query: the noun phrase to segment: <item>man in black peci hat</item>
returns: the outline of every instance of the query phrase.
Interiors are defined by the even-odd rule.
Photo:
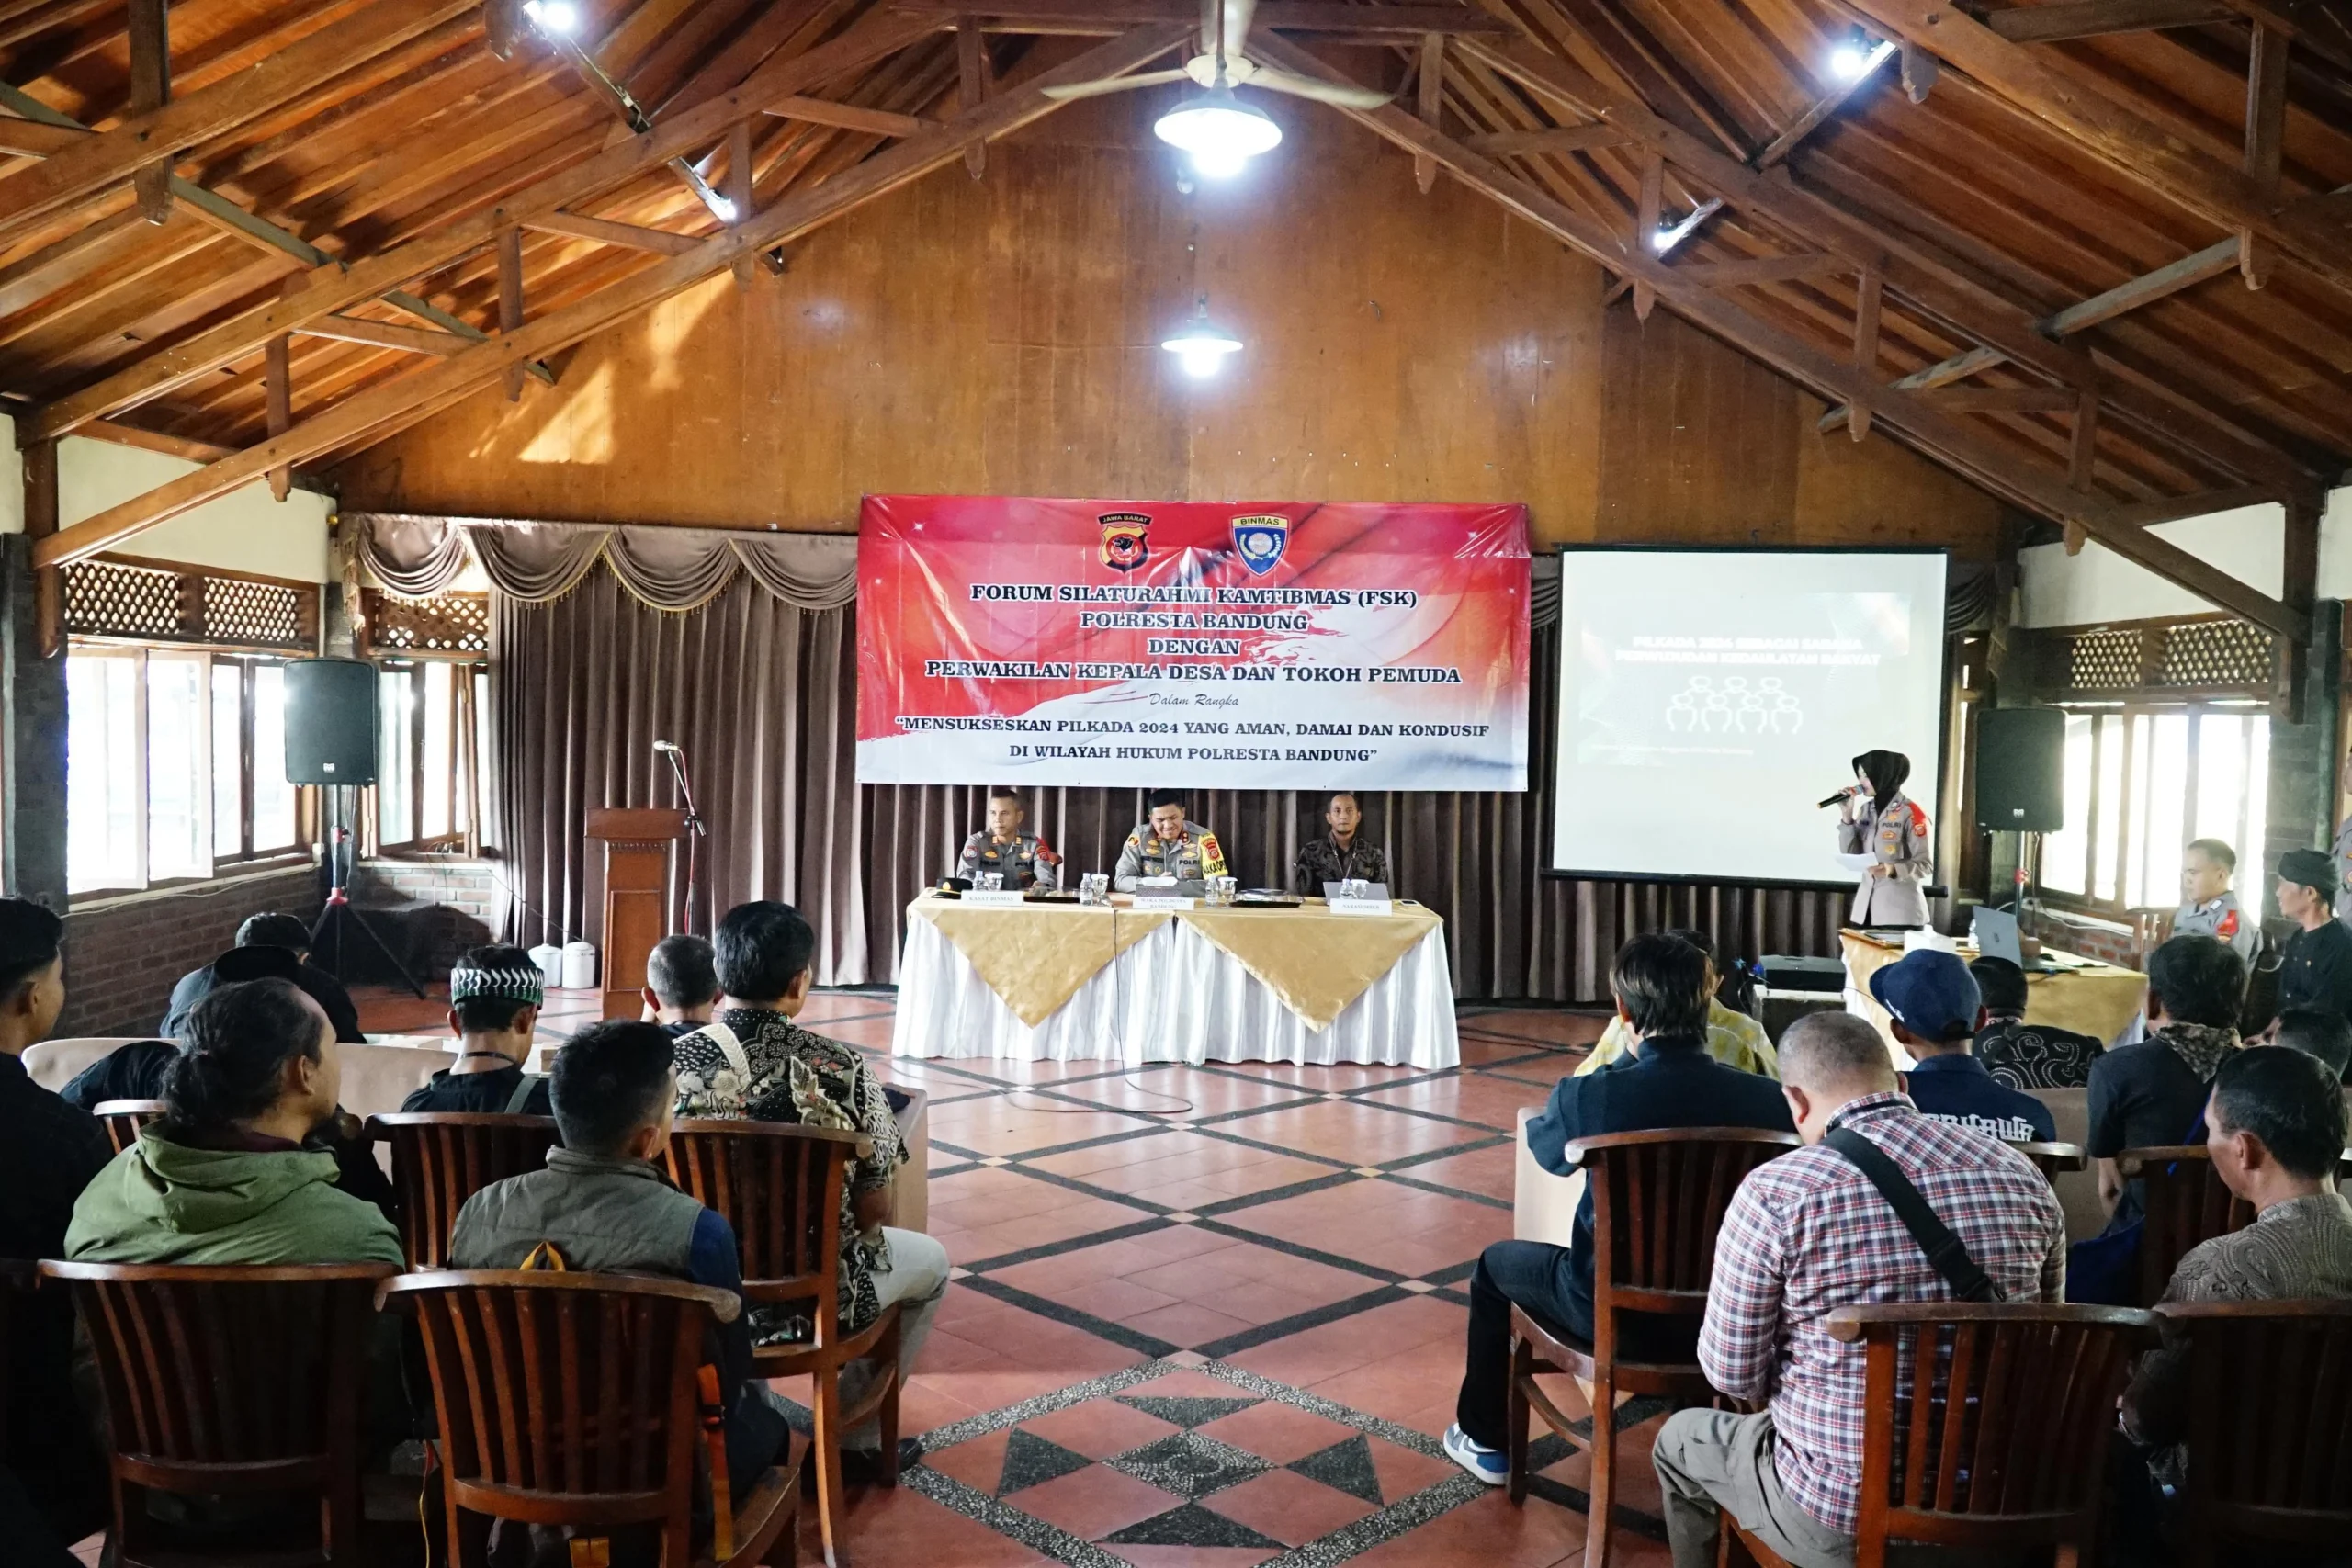
[[[2295,849],[2281,854],[2278,868],[2277,896],[2281,913],[2301,927],[2285,947],[2279,980],[2278,1006],[2280,1012],[2310,1006],[2352,1019],[2352,931],[2334,917],[2333,905],[2337,890],[2335,869],[2329,853],[2314,849]]]

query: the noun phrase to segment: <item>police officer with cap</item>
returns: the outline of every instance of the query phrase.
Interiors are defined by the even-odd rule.
[[[2183,901],[2172,922],[2172,935],[2206,935],[2229,943],[2250,966],[2261,946],[2262,934],[2259,920],[2245,913],[2231,886],[2236,862],[2234,851],[2222,840],[2208,838],[2190,842],[2184,852],[2182,878]]]
[[[1001,873],[1005,888],[1024,891],[1032,887],[1057,890],[1061,859],[1039,836],[1023,831],[1026,813],[1021,795],[1007,787],[990,792],[987,808],[987,828],[969,836],[960,852],[957,875],[974,880],[982,873]]]
[[[1114,884],[1117,891],[1136,893],[1144,878],[1173,877],[1179,893],[1199,894],[1208,877],[1227,874],[1220,846],[1214,833],[1189,819],[1185,795],[1182,791],[1164,790],[1152,793],[1148,798],[1148,817],[1129,834],[1115,867]]]
[[[2301,928],[2286,945],[2279,980],[2278,1008],[2281,1013],[2299,1007],[2317,1007],[2352,1019],[2352,931],[2334,917],[2333,904],[2338,886],[2334,859],[2327,852],[2298,848],[2282,853],[2278,861],[2277,896],[2281,913]]]

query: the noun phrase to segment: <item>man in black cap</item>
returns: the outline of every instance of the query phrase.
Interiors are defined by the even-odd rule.
[[[297,916],[267,911],[248,918],[237,930],[236,947],[204,967],[183,976],[175,987],[166,1015],[157,1032],[167,1038],[177,1039],[187,1017],[215,986],[265,978],[283,978],[291,981],[320,1005],[333,1025],[339,1043],[364,1043],[355,1004],[337,977],[307,962],[311,942],[310,930]]]
[[[2298,1008],[2319,1008],[2352,1018],[2352,931],[2334,918],[2333,904],[2338,887],[2334,862],[2327,852],[2312,849],[2295,849],[2281,854],[2278,869],[2277,897],[2282,914],[2301,928],[2286,945],[2279,981],[2278,1004],[2280,1012]]]

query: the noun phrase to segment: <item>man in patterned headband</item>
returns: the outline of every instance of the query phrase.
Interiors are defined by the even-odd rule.
[[[552,1115],[545,1076],[525,1072],[544,997],[544,977],[527,953],[514,946],[493,945],[469,949],[451,970],[449,1025],[459,1041],[456,1063],[411,1094],[402,1104],[401,1111]]]

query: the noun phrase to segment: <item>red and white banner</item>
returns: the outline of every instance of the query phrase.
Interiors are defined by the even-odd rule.
[[[957,497],[867,496],[859,531],[859,779],[875,783],[1519,790],[1527,788],[1530,559],[1523,505],[1174,503]]]

